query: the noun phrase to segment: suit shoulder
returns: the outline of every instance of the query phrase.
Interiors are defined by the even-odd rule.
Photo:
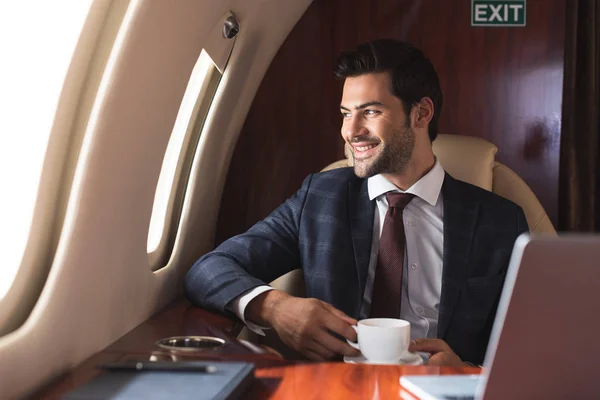
[[[354,169],[351,167],[347,167],[343,168],[339,168],[323,172],[316,173],[312,175],[312,185],[335,187],[336,186],[346,186],[348,182],[360,180],[354,173]]]
[[[459,189],[463,196],[467,196],[485,205],[495,208],[499,208],[508,211],[516,211],[521,209],[521,207],[512,201],[497,194],[474,185],[454,178],[451,178]]]

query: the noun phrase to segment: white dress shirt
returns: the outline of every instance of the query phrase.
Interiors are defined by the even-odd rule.
[[[436,337],[440,303],[443,260],[443,200],[441,190],[445,173],[437,159],[433,168],[406,191],[415,196],[402,212],[405,226],[406,248],[403,266],[401,311],[398,317],[411,322],[411,339],[427,337],[432,338]],[[367,318],[369,314],[380,238],[388,206],[385,193],[390,191],[403,192],[381,175],[377,175],[367,179],[369,198],[376,201],[377,211],[374,216],[373,236],[367,280],[359,319]],[[262,327],[245,320],[244,314],[247,304],[258,295],[274,288],[264,285],[253,289],[233,301],[232,309],[248,328],[257,333],[263,335]]]

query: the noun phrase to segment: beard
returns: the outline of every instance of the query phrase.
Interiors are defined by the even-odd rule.
[[[354,160],[354,171],[357,176],[361,178],[368,178],[378,174],[391,173],[401,173],[405,170],[411,159],[415,143],[415,132],[408,126],[404,126],[403,128],[392,131],[391,139],[386,143],[379,142],[379,152],[370,158],[363,160]],[[373,142],[367,138],[360,140],[362,141]]]

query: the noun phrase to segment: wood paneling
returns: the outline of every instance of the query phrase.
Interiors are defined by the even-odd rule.
[[[232,161],[224,191],[216,238],[217,243],[248,228],[271,211],[297,190],[305,176],[342,157],[342,140],[339,134],[340,120],[338,109],[342,83],[335,80],[332,74],[333,63],[339,52],[371,39],[389,37],[409,41],[424,51],[436,66],[444,94],[444,104],[440,122],[440,132],[483,137],[499,147],[497,159],[514,170],[529,184],[544,206],[555,226],[557,218],[558,166],[563,78],[563,61],[566,0],[528,0],[527,5],[527,27],[470,27],[470,1],[406,0],[315,0],[284,43],[263,80],[240,136]]]

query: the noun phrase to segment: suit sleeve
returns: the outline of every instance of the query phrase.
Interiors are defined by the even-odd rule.
[[[527,221],[524,213],[521,207],[518,207],[517,214],[517,237],[523,233],[528,233],[529,229]]]
[[[298,192],[275,210],[265,219],[257,223],[246,232],[225,241],[214,250],[206,254],[196,261],[187,274],[185,280],[186,293],[191,302],[206,309],[234,315],[227,307],[229,303],[251,289],[265,284],[292,270],[300,267],[300,260],[298,239],[301,214],[313,175],[309,175]]]

